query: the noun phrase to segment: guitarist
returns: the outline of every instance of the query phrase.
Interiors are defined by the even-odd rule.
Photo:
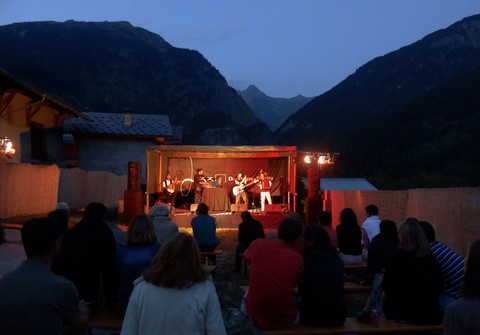
[[[246,176],[243,176],[242,173],[238,173],[237,177],[235,180],[235,188],[238,192],[239,193],[235,195],[235,204],[241,204],[240,200],[244,199],[243,200],[243,203],[246,204],[248,203],[247,195],[244,189],[244,185],[245,186],[247,181]]]
[[[176,196],[176,192],[175,187],[177,180],[172,180],[170,172],[169,174],[168,172],[162,184],[164,195],[166,196],[167,202],[168,203],[174,204],[174,203]]]

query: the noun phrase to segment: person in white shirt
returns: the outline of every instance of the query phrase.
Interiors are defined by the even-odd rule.
[[[368,259],[368,248],[370,243],[375,236],[380,233],[380,223],[381,221],[378,216],[379,210],[376,205],[371,204],[365,207],[367,216],[366,220],[362,224],[362,255],[365,261]]]

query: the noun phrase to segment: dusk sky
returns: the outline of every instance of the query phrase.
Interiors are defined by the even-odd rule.
[[[78,21],[129,21],[132,25],[144,28],[161,36],[173,46],[197,50],[225,77],[230,86],[242,90],[253,84],[268,95],[273,97],[316,96],[328,90],[340,82],[362,65],[372,59],[412,43],[437,30],[442,29],[465,17],[480,14],[480,0],[255,0],[232,1],[190,0],[186,1],[136,0],[0,0],[0,25],[31,21],[64,21],[72,19]]]

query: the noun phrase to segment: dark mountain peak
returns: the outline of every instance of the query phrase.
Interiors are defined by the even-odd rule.
[[[244,101],[228,85],[224,77],[197,51],[173,47],[160,36],[142,28],[134,27],[128,22],[83,22],[70,20],[65,22],[34,22],[18,23],[0,27],[0,66],[22,81],[35,87],[81,111],[87,109],[93,112],[118,112],[128,106],[143,114],[168,114],[173,125],[183,127],[186,141],[201,143],[202,132],[212,128],[220,130],[232,127],[243,134],[235,134],[231,138],[238,139],[238,143],[224,142],[215,144],[248,144],[258,140],[258,144],[272,144],[271,134],[263,123],[258,120]],[[252,129],[257,129],[258,133],[252,134]]]

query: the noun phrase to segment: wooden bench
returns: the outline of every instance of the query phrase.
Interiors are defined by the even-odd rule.
[[[88,323],[88,330],[95,329],[113,330],[117,330],[121,329],[123,321],[124,320],[120,319],[114,310],[103,310],[94,314],[91,318]]]
[[[377,327],[357,321],[355,317],[348,317],[343,326],[327,327],[300,325],[288,329],[270,330],[262,331],[262,334],[269,335],[324,335],[347,334],[370,334],[393,333],[427,332],[438,331],[443,331],[443,325],[417,325],[401,323],[381,318],[378,321],[378,327]]]
[[[345,282],[344,285],[344,293],[362,293],[369,292],[370,288],[370,286],[365,286],[361,285],[351,282]],[[245,292],[247,292],[249,288],[249,286],[240,286],[241,289]]]
[[[214,251],[206,252],[202,251],[200,252],[202,257],[203,257],[204,263],[206,259],[210,259],[212,263],[212,265],[216,265],[216,257],[224,253],[222,249],[215,249]],[[211,262],[207,263],[210,264],[210,263]]]

